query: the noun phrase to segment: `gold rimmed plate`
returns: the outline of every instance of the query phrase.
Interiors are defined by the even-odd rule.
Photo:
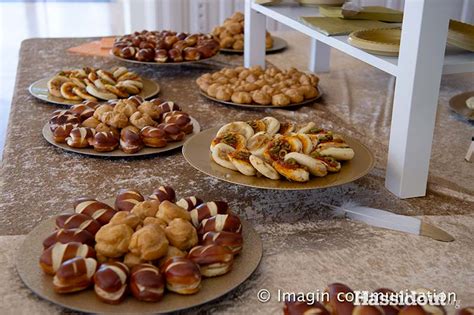
[[[472,92],[467,92],[459,94],[455,96],[450,99],[449,104],[450,108],[455,112],[469,120],[474,121],[474,110],[467,107],[467,106],[466,102],[469,98],[474,97],[474,91],[470,91]]]
[[[50,78],[46,78],[39,80],[30,85],[29,90],[30,94],[35,97],[43,101],[59,105],[74,105],[82,103],[84,100],[77,101],[73,101],[62,98],[55,97],[49,94],[47,84]],[[149,79],[143,78],[143,88],[141,92],[136,95],[143,97],[144,99],[148,99],[156,95],[160,92],[160,87],[158,83]]]
[[[66,151],[87,155],[93,156],[106,157],[117,157],[119,158],[144,156],[157,154],[173,150],[180,147],[191,137],[196,134],[200,132],[200,125],[195,119],[191,117],[191,119],[193,126],[193,133],[186,136],[182,141],[168,143],[166,147],[158,148],[145,147],[137,153],[130,154],[124,153],[121,149],[117,148],[116,150],[109,152],[99,152],[90,147],[86,148],[73,148],[69,146],[65,143],[57,143],[53,140],[53,136],[48,123],[45,124],[42,130],[43,137],[51,144]]]
[[[348,42],[352,45],[368,52],[375,54],[389,56],[398,56],[400,47],[401,32],[401,28],[381,28],[379,29],[372,29],[352,32],[348,38]]]
[[[154,313],[165,313],[178,311],[204,304],[222,296],[236,288],[246,280],[257,268],[260,262],[263,250],[260,237],[248,221],[241,218],[244,243],[241,253],[235,257],[232,271],[219,277],[202,279],[202,289],[196,294],[187,296],[166,292],[162,301],[154,303],[141,302],[129,296],[125,301],[118,305],[110,305],[99,301],[92,289],[72,294],[56,294],[53,289],[52,277],[44,274],[41,269],[38,262],[43,248],[42,242],[55,228],[55,218],[50,218],[37,226],[27,235],[19,250],[16,260],[16,268],[25,285],[42,298],[63,307],[86,313],[112,313],[116,314],[125,313],[133,314]],[[113,200],[107,200],[108,205],[113,205]]]
[[[184,145],[182,150],[185,158],[189,164],[198,170],[208,175],[227,182],[240,185],[264,189],[287,190],[301,190],[318,189],[332,187],[352,182],[366,175],[373,168],[375,160],[373,155],[369,149],[357,140],[344,134],[344,138],[354,151],[355,155],[353,159],[342,163],[341,171],[337,173],[331,173],[324,177],[313,177],[306,183],[292,182],[283,179],[277,180],[273,180],[263,177],[251,176],[247,176],[235,171],[220,166],[212,160],[209,148],[212,141],[220,127],[215,127],[204,131],[190,138]]]
[[[221,103],[222,104],[240,107],[249,108],[271,108],[280,109],[293,108],[302,106],[314,103],[316,101],[322,97],[323,93],[321,88],[317,87],[319,93],[317,97],[310,99],[304,100],[303,102],[297,103],[293,103],[288,105],[282,106],[277,106],[269,104],[270,105],[250,104],[242,104],[236,103],[229,101],[224,101],[210,96],[202,90],[200,90],[200,94],[205,97],[215,102]]]
[[[272,36],[273,40],[273,46],[270,48],[266,48],[266,53],[272,53],[281,51],[287,48],[288,45],[286,41],[280,37]],[[244,50],[239,50],[227,48],[222,48],[221,47],[220,52],[227,53],[244,54]]]

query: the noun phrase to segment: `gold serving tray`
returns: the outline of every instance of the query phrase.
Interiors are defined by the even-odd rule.
[[[474,97],[474,91],[470,91],[472,92],[467,92],[459,94],[455,96],[450,99],[449,103],[450,109],[469,120],[474,121],[474,110],[468,108],[465,101],[471,97]]]
[[[40,80],[39,80],[30,85],[29,90],[30,94],[35,97],[43,101],[59,105],[74,105],[82,103],[85,100],[75,101],[68,100],[56,97],[49,94],[47,84],[50,78],[45,78]],[[143,97],[144,99],[148,99],[156,95],[160,92],[160,87],[158,83],[149,79],[143,78],[143,88],[141,92],[136,95]]]
[[[57,143],[53,140],[53,136],[48,123],[45,124],[42,130],[43,137],[51,144],[56,147],[60,148],[66,151],[92,156],[126,158],[144,156],[153,155],[173,150],[180,147],[191,137],[196,134],[200,133],[200,125],[194,118],[190,117],[193,125],[193,133],[187,135],[182,141],[176,142],[169,142],[166,147],[158,148],[145,147],[137,153],[129,154],[124,152],[118,148],[116,150],[109,152],[99,152],[90,147],[86,148],[73,148],[69,146],[65,143]]]
[[[337,173],[332,173],[324,177],[311,177],[310,181],[305,183],[293,182],[283,179],[277,180],[273,180],[263,177],[251,176],[247,176],[235,171],[220,166],[213,161],[210,152],[210,144],[220,127],[215,127],[204,131],[190,138],[184,145],[182,150],[185,158],[189,164],[198,170],[208,175],[227,182],[234,184],[264,189],[287,190],[301,190],[318,189],[332,187],[352,182],[366,175],[374,167],[374,157],[370,150],[359,141],[351,137],[344,135],[345,139],[355,152],[355,156],[351,161],[343,162],[341,171]]]
[[[286,41],[280,37],[272,36],[273,40],[273,45],[271,48],[267,48],[266,51],[268,53],[272,53],[284,50],[288,45]],[[244,54],[244,50],[238,50],[226,48],[222,48],[221,47],[220,52],[227,53]]]
[[[25,285],[40,297],[63,307],[86,313],[111,313],[118,314],[125,313],[132,314],[165,313],[179,311],[206,303],[224,295],[237,287],[247,279],[257,268],[260,262],[263,250],[260,237],[247,220],[241,219],[244,243],[241,253],[235,257],[233,268],[228,274],[219,277],[203,279],[201,289],[197,294],[187,296],[166,292],[161,302],[153,303],[141,302],[130,296],[125,301],[118,305],[111,305],[99,301],[92,289],[71,294],[60,295],[53,292],[52,277],[43,273],[39,265],[39,258],[43,249],[42,241],[55,230],[55,218],[50,218],[36,226],[26,237],[18,252],[16,259],[16,268]],[[113,206],[113,198],[105,201],[109,205]]]
[[[372,29],[353,32],[349,35],[348,42],[352,45],[359,48],[371,53],[380,55],[391,56],[397,56],[400,48],[401,28],[381,28],[379,29]]]
[[[200,90],[200,94],[205,97],[215,102],[227,105],[246,108],[271,108],[278,109],[293,108],[311,104],[322,97],[323,93],[320,87],[317,87],[319,94],[317,97],[311,99],[305,100],[302,102],[298,103],[294,103],[284,106],[277,106],[269,104],[270,105],[262,105],[254,103],[255,104],[242,104],[236,103],[229,101],[224,101],[210,96],[205,92],[202,90]]]

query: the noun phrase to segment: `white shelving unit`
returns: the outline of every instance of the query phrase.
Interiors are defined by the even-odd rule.
[[[245,45],[244,62],[247,67],[254,65],[265,66],[265,32],[266,16],[271,18],[311,37],[312,41],[309,57],[309,70],[315,72],[329,72],[330,48],[335,48],[351,56],[367,63],[396,77],[396,81],[385,186],[393,193],[401,198],[425,196],[426,189],[440,83],[442,73],[474,72],[474,53],[455,49],[446,49],[446,43],[449,21],[456,9],[450,1],[440,0],[406,0],[399,57],[389,57],[376,55],[369,53],[350,45],[347,41],[348,36],[327,36],[300,22],[300,16],[319,16],[318,8],[294,6],[264,6],[257,4],[252,0],[246,0],[245,13]]]

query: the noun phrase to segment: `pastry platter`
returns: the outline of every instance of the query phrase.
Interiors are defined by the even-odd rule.
[[[127,63],[136,64],[148,65],[157,66],[174,66],[189,65],[196,64],[211,60],[217,56],[219,54],[215,54],[214,56],[207,58],[197,60],[193,61],[170,62],[165,62],[163,63],[151,61],[141,61],[130,59],[123,58],[115,55],[111,52],[110,51],[111,56],[117,60]]]
[[[39,80],[30,85],[29,90],[30,94],[39,99],[43,101],[59,105],[72,105],[79,104],[83,102],[83,100],[78,101],[74,101],[68,100],[50,95],[47,84],[50,78],[46,78]],[[143,89],[138,95],[145,99],[148,99],[156,95],[160,92],[160,87],[158,83],[149,79],[143,78]]]
[[[119,305],[112,305],[101,302],[95,295],[94,290],[89,290],[68,294],[56,294],[53,288],[52,277],[44,274],[38,264],[38,259],[42,252],[42,241],[54,230],[55,222],[53,217],[41,223],[28,234],[20,248],[16,263],[17,271],[25,285],[40,297],[63,307],[82,312],[89,313],[165,313],[179,311],[206,303],[224,295],[242,284],[257,268],[262,257],[262,243],[260,238],[249,222],[241,219],[243,241],[249,246],[243,246],[242,250],[239,255],[235,256],[232,271],[222,276],[203,279],[200,291],[191,295],[180,295],[168,291],[160,302],[154,303],[138,301],[132,297],[128,297]],[[113,200],[105,200],[109,205],[113,205]]]
[[[251,187],[264,189],[287,190],[305,190],[327,188],[342,185],[356,180],[366,175],[373,168],[375,160],[373,155],[369,149],[357,140],[344,134],[344,138],[353,150],[355,154],[352,160],[344,162],[340,172],[330,174],[324,177],[311,178],[308,182],[293,182],[285,180],[272,180],[264,177],[252,176],[247,176],[235,171],[222,167],[213,161],[209,148],[209,146],[220,127],[215,127],[204,131],[194,136],[187,141],[183,147],[182,151],[185,158],[189,164],[198,170],[212,177],[235,184]]]
[[[299,103],[293,103],[288,105],[282,106],[273,105],[269,104],[270,105],[250,104],[242,104],[236,103],[229,101],[224,101],[210,96],[206,93],[204,91],[200,90],[200,94],[206,98],[215,102],[223,104],[228,105],[247,108],[276,108],[280,109],[285,108],[294,108],[306,105],[311,104],[316,101],[322,97],[323,93],[320,87],[317,88],[319,93],[317,97],[309,99],[307,99]]]
[[[271,48],[266,48],[266,53],[271,53],[281,51],[287,48],[288,45],[286,41],[280,37],[272,36],[273,40],[273,44]],[[238,50],[227,48],[221,48],[220,51],[226,53],[244,54],[244,50]]]
[[[71,147],[64,143],[57,143],[53,140],[53,136],[48,122],[45,124],[42,130],[43,137],[51,144],[66,151],[87,155],[93,156],[108,157],[132,157],[152,155],[161,153],[173,150],[182,146],[191,136],[200,133],[200,125],[194,118],[190,117],[193,125],[193,132],[185,137],[182,141],[168,143],[165,147],[161,148],[156,148],[146,147],[140,150],[139,152],[131,154],[127,154],[121,150],[116,150],[109,152],[100,152],[96,151],[92,148],[75,148]]]
[[[453,111],[469,120],[474,121],[474,110],[467,107],[466,102],[468,98],[474,97],[474,91],[470,91],[472,92],[466,92],[455,96],[450,99],[449,104],[450,107]]]

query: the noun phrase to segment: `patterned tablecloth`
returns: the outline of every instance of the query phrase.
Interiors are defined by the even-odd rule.
[[[332,51],[331,72],[320,75],[324,96],[318,103],[295,110],[244,110],[213,103],[200,96],[194,81],[200,74],[226,66],[242,64],[240,56],[219,56],[211,61],[182,67],[131,66],[143,76],[157,80],[162,87],[161,98],[174,100],[199,121],[203,129],[221,125],[231,120],[244,120],[270,115],[283,119],[303,122],[311,120],[324,127],[331,128],[358,138],[372,150],[376,158],[376,165],[369,175],[350,184],[323,190],[294,192],[259,190],[221,182],[196,171],[186,163],[179,150],[150,158],[116,159],[92,158],[65,152],[48,144],[41,136],[41,129],[56,106],[38,101],[28,94],[27,88],[33,82],[63,68],[87,66],[110,67],[119,63],[111,58],[82,56],[64,52],[68,48],[91,39],[32,39],[24,42],[21,49],[16,85],[0,177],[0,265],[0,313],[57,313],[65,311],[38,298],[23,286],[14,268],[16,251],[26,233],[43,220],[70,208],[76,196],[86,195],[109,199],[121,187],[135,188],[147,193],[162,184],[173,185],[180,196],[197,195],[209,200],[226,198],[235,212],[254,223],[264,242],[264,255],[261,265],[251,278],[231,293],[190,313],[249,313],[274,314],[281,310],[282,303],[277,301],[277,291],[322,291],[327,283],[341,281],[359,290],[389,287],[398,290],[424,287],[456,292],[461,305],[474,304],[474,234],[474,166],[462,160],[473,132],[472,125],[450,111],[447,104],[450,97],[473,88],[474,74],[446,75],[442,79],[427,197],[400,201],[383,187],[394,84],[393,77],[336,51]],[[346,200],[352,200],[365,205],[387,209],[397,213],[420,216],[446,230],[457,239],[452,243],[443,243],[424,238],[370,227],[354,222],[330,218],[320,201],[338,204]],[[299,33],[281,33],[291,44],[285,52],[268,56],[268,61],[278,66],[306,67],[309,40]],[[255,294],[264,287],[275,296],[269,303],[261,304]]]

